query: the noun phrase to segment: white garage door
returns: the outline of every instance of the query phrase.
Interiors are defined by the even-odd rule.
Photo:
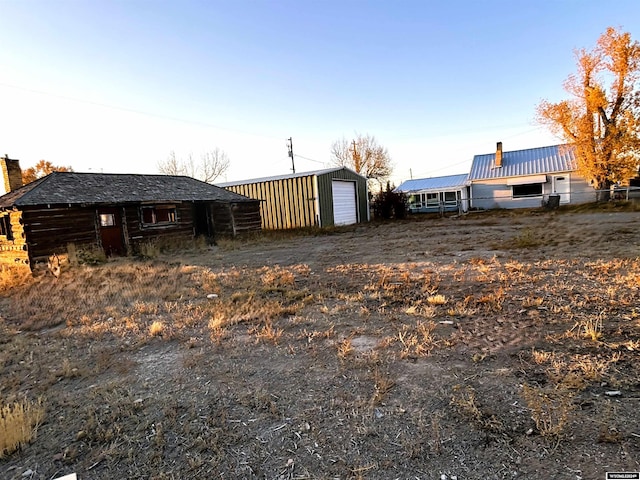
[[[357,223],[357,210],[355,182],[345,181],[337,181],[332,181],[333,198],[334,220],[334,225],[347,225]]]

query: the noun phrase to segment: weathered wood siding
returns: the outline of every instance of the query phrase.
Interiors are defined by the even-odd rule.
[[[14,211],[0,212],[0,217],[10,217],[12,238],[6,235],[0,235],[0,261],[31,263],[45,259],[53,253],[64,253],[70,243],[80,246],[101,247],[101,237],[98,216],[99,207],[71,207],[59,205],[26,208],[22,211]],[[124,246],[129,254],[137,252],[140,244],[150,241],[178,241],[189,240],[194,237],[194,207],[192,202],[174,203],[176,210],[176,223],[169,224],[147,225],[142,224],[142,205],[107,206],[118,210],[122,219],[122,233]],[[258,202],[240,202],[236,203],[212,202],[210,210],[214,226],[215,234],[234,235],[244,232],[260,230],[261,222]]]
[[[213,219],[214,230],[216,235],[232,236],[234,235],[233,222],[233,218],[230,204],[220,202],[211,204],[211,215]]]
[[[28,263],[28,255],[26,239],[22,223],[22,212],[16,210],[12,211],[0,212],[0,221],[7,221],[11,229],[11,235],[0,235],[0,262],[12,263]],[[9,220],[3,220],[5,216]]]
[[[316,209],[316,200],[317,195],[314,189],[314,175],[304,176],[230,186],[224,188],[250,198],[260,200],[260,214],[263,229],[272,230],[319,226],[319,215]]]
[[[236,203],[214,202],[211,205],[211,213],[213,221],[215,236],[235,236],[243,233],[261,231],[261,221],[260,210],[258,202],[240,202]]]
[[[122,222],[123,224],[123,233],[128,251],[131,253],[137,252],[139,244],[151,241],[157,241],[161,239],[168,241],[175,241],[188,240],[192,239],[194,235],[193,216],[193,203],[174,203],[176,210],[176,224],[152,225],[143,225],[141,215],[141,205],[128,205],[123,208]]]
[[[22,213],[22,222],[28,247],[29,260],[33,261],[47,257],[53,253],[60,253],[66,251],[67,243],[74,243],[78,245],[96,245],[98,241],[96,218],[96,210],[92,207],[74,207],[53,206],[49,208],[45,207],[26,208]]]
[[[231,209],[233,220],[232,228],[233,227],[234,235],[241,234],[247,232],[251,232],[260,231],[262,227],[262,223],[260,211],[260,202],[239,202],[231,204]]]

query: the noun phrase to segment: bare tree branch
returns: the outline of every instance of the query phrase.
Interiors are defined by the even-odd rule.
[[[203,154],[201,160],[201,174],[200,178],[204,181],[209,183],[213,182],[227,171],[230,165],[230,161],[226,153],[222,149],[216,148]]]
[[[356,134],[355,138],[349,141],[345,138],[336,141],[332,144],[331,151],[331,160],[335,165],[349,168],[362,175],[370,179],[379,181],[380,186],[389,177],[392,171],[391,160],[387,149],[378,144],[374,136]]]
[[[198,163],[190,153],[186,159],[178,159],[174,151],[171,151],[166,161],[158,163],[158,169],[160,173],[168,175],[184,175],[192,177],[208,183],[212,183],[226,172],[230,165],[230,161],[226,153],[221,149],[216,147],[212,150],[202,154]]]

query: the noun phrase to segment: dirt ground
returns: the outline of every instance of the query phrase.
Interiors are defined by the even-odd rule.
[[[485,212],[446,218],[413,217],[405,221],[366,224],[320,233],[225,242],[203,253],[145,261],[126,260],[158,269],[186,269],[202,281],[153,307],[137,298],[125,303],[126,289],[111,298],[120,309],[74,314],[51,312],[61,317],[46,328],[34,328],[16,306],[19,296],[32,292],[21,287],[4,293],[0,323],[0,401],[42,397],[47,413],[32,442],[0,460],[0,479],[52,479],[75,471],[80,479],[209,479],[213,478],[308,479],[605,479],[605,472],[640,472],[640,211],[569,211]],[[58,303],[77,302],[88,306],[99,291],[71,290],[72,267],[57,282],[48,276],[33,280]],[[103,275],[127,288],[127,278],[118,276],[123,259],[98,267],[82,267],[82,275]],[[154,321],[165,329],[151,334]],[[175,289],[187,287],[176,279]]]

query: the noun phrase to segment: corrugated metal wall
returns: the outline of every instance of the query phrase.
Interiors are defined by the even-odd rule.
[[[261,200],[260,208],[262,220],[262,228],[272,230],[319,226],[325,227],[334,225],[332,182],[334,179],[354,181],[356,185],[358,216],[358,222],[368,221],[369,217],[366,179],[346,168],[319,174],[314,174],[249,183],[225,186],[224,188],[251,198]]]
[[[229,190],[246,196],[250,198],[261,200],[260,205],[260,211],[262,219],[262,228],[273,230],[318,226],[319,217],[315,205],[317,194],[314,190],[314,175],[306,176],[229,186],[224,187]]]
[[[318,186],[320,206],[321,222],[321,226],[330,226],[334,225],[333,197],[332,190],[332,182],[334,179],[356,181],[357,206],[358,210],[358,222],[364,222],[369,220],[367,189],[367,184],[365,178],[347,169],[342,169],[318,175]]]

